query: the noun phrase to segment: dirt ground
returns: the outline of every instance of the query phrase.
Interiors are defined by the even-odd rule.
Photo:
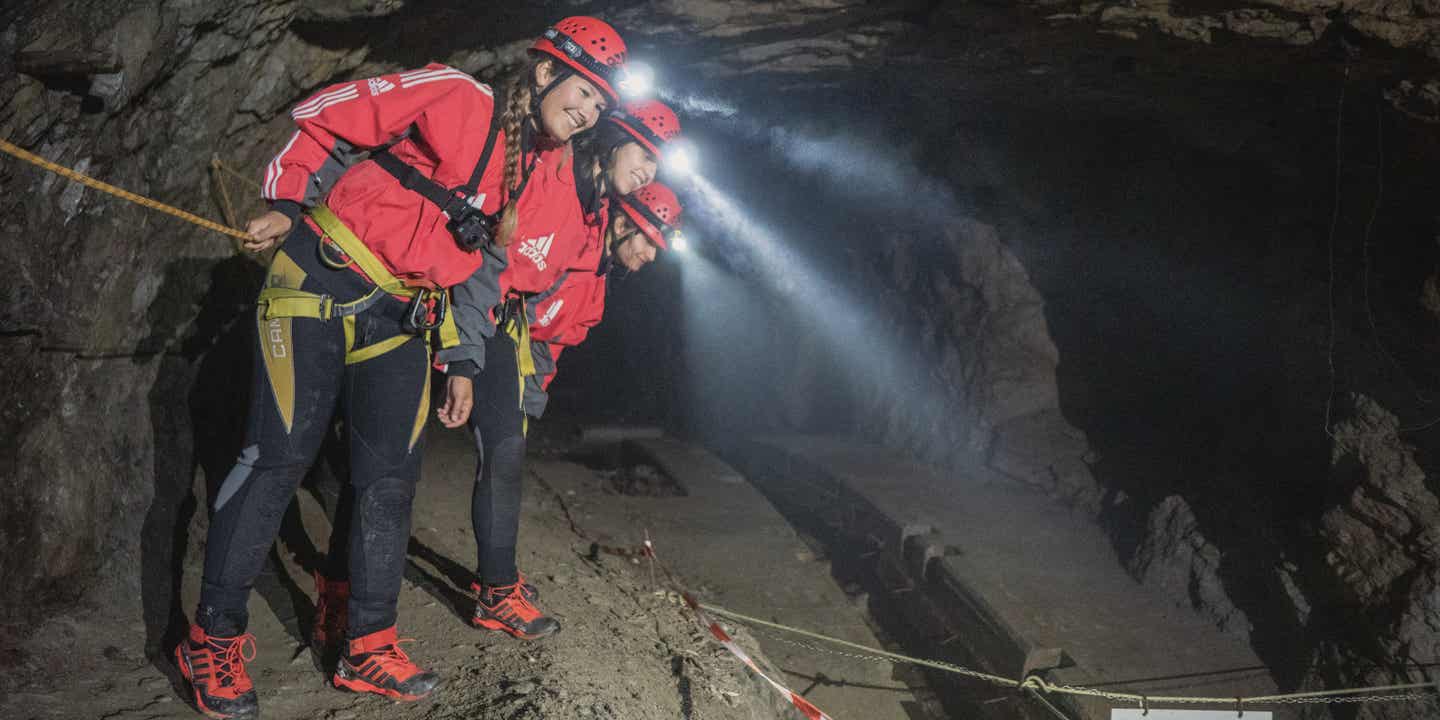
[[[711,640],[671,596],[652,582],[649,566],[633,559],[591,552],[591,542],[575,534],[560,505],[565,496],[572,505],[599,507],[616,495],[609,473],[558,459],[532,459],[532,467],[588,472],[593,482],[571,482],[563,491],[528,477],[518,560],[542,593],[541,604],[564,624],[559,635],[529,643],[471,628],[466,622],[473,602],[466,592],[474,551],[468,516],[474,457],[466,434],[433,427],[414,517],[409,569],[400,602],[400,632],[413,659],[443,675],[443,685],[432,698],[411,705],[334,690],[317,670],[304,641],[313,610],[309,577],[287,552],[270,565],[250,600],[251,624],[259,654],[249,669],[259,689],[262,717],[343,720],[368,717],[489,720],[533,718],[739,720],[798,717],[778,696]],[[26,637],[11,638],[12,681],[0,701],[0,717],[9,719],[92,718],[123,720],[196,717],[169,657],[146,657],[146,631],[137,598],[115,597],[52,619]],[[193,611],[200,574],[201,552],[196,539],[184,556],[183,612]],[[310,538],[325,538],[317,503],[302,493],[302,514]],[[768,665],[751,637],[742,629],[730,627],[741,644]],[[190,538],[203,538],[202,520],[191,527]]]

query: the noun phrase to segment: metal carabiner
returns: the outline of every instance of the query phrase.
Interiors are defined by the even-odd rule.
[[[405,325],[407,329],[416,335],[437,329],[443,322],[448,311],[448,294],[443,290],[417,289],[416,293],[412,299],[407,310]]]

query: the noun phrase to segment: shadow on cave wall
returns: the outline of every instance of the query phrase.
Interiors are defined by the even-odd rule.
[[[320,47],[345,50],[367,47],[370,60],[410,67],[418,67],[428,62],[478,48],[493,48],[505,43],[530,38],[561,14],[544,3],[488,4],[478,10],[474,3],[452,0],[409,0],[402,8],[387,16],[334,19],[302,14],[289,28],[307,43]],[[416,37],[424,38],[425,42],[415,42]],[[484,78],[493,81],[499,78]]]
[[[143,616],[147,632],[145,654],[164,672],[171,668],[168,651],[185,636],[190,609],[182,606],[181,591],[187,566],[199,568],[201,558],[186,556],[203,545],[191,533],[208,525],[195,514],[206,507],[238,455],[245,435],[255,350],[254,299],[263,279],[265,269],[250,258],[235,256],[217,263],[196,258],[167,263],[161,288],[147,315],[153,334],[141,346],[163,343],[184,327],[184,340],[164,357],[149,398],[154,442],[155,473],[153,498],[140,531],[140,583]],[[275,570],[280,563],[272,550],[271,559],[255,586],[299,645],[309,624],[310,601],[291,577]],[[305,553],[297,510],[293,504],[286,514],[285,533],[306,563],[315,562]],[[197,315],[181,298],[199,296],[198,286],[206,286]],[[205,488],[195,487],[197,475],[205,479]]]
[[[245,321],[253,311],[253,300],[263,278],[263,269],[251,260],[236,256],[216,264],[205,260],[178,260],[165,265],[163,284],[147,315],[152,328],[151,343],[164,343],[189,324],[180,346],[165,357],[149,397],[155,460],[154,493],[141,530],[141,597],[147,633],[146,654],[158,663],[169,664],[164,653],[184,636],[188,614],[181,606],[181,584],[192,521],[237,455],[242,438],[251,361],[253,326]],[[191,306],[175,299],[190,296],[208,279],[209,285],[202,296],[199,313],[190,318]],[[208,480],[204,496],[196,496],[194,485],[197,469]]]

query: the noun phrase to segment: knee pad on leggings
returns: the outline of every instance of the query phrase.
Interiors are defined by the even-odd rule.
[[[359,523],[358,529],[367,553],[394,551],[403,557],[408,540],[410,515],[415,491],[415,481],[390,477],[384,477],[376,480],[358,494],[357,516]],[[366,564],[370,565],[371,558],[365,558]],[[387,558],[381,557],[374,559],[383,560]]]
[[[403,567],[409,537],[410,517],[415,485],[413,481],[387,477],[376,480],[358,493],[350,551],[352,568],[363,573],[363,578],[352,577],[352,582],[359,580],[352,589],[359,595],[369,587],[382,588],[398,584]]]
[[[395,620],[395,603],[399,593],[405,566],[415,485],[413,480],[382,476],[358,493],[350,553],[352,570],[351,575],[350,630],[354,637],[391,626]]]
[[[503,478],[507,481],[518,483],[523,472],[523,461],[526,448],[525,440],[522,436],[517,435],[504,438],[486,444],[487,456],[484,460],[493,468],[492,475],[496,478]]]

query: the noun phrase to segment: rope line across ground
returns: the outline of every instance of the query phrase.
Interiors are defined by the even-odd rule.
[[[1416,700],[1433,700],[1440,696],[1440,683],[1414,683],[1247,697],[1156,696],[1100,690],[1083,686],[1052,684],[1034,674],[1020,681],[974,670],[954,664],[905,656],[746,615],[713,605],[701,604],[704,610],[742,624],[786,632],[862,651],[865,655],[849,655],[864,659],[877,658],[936,669],[990,682],[1005,687],[1026,689],[1048,694],[1064,694],[1096,697],[1122,703],[1145,705],[1157,703],[1174,704],[1198,704],[1232,706],[1252,706],[1264,704],[1298,704],[1388,702]],[[1425,689],[1429,692],[1403,692]]]

